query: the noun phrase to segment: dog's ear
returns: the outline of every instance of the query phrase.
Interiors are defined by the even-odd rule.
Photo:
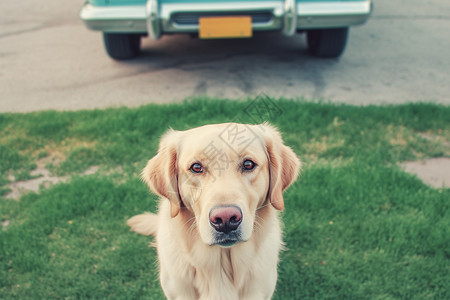
[[[268,197],[273,207],[279,210],[283,210],[284,208],[283,192],[289,185],[295,181],[300,171],[301,163],[292,149],[284,144],[280,134],[277,129],[267,123],[259,125],[263,133],[269,164],[270,185],[269,186]]]
[[[158,152],[153,158],[149,160],[141,175],[142,178],[153,192],[158,195],[167,198],[170,202],[170,212],[172,218],[179,214],[181,203],[181,198],[178,190],[177,167],[177,143],[179,132],[170,129],[161,139]]]

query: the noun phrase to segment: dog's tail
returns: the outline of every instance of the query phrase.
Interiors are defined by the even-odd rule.
[[[131,227],[131,230],[136,232],[137,233],[148,236],[149,235],[156,236],[158,225],[158,215],[151,213],[145,213],[143,214],[137,215],[131,218],[127,221],[127,225]]]

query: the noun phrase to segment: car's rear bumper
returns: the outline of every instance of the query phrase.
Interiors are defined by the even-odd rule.
[[[297,3],[293,0],[249,2],[234,2],[175,4],[168,4],[160,5],[157,0],[148,0],[146,5],[126,6],[95,6],[85,3],[80,12],[80,17],[89,29],[118,33],[139,33],[148,34],[154,38],[158,38],[161,34],[170,33],[195,33],[199,31],[198,18],[202,16],[233,15],[250,15],[252,19],[252,29],[256,31],[281,30],[288,35],[294,34],[296,30],[345,27],[362,24],[369,18],[372,8],[372,0],[356,1],[341,1]]]

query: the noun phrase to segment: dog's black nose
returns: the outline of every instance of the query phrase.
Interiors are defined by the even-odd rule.
[[[212,208],[209,214],[210,223],[216,231],[224,233],[228,233],[237,229],[242,221],[242,212],[239,207],[234,205],[228,206],[220,206]]]

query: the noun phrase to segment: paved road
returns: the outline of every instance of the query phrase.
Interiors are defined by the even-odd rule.
[[[450,105],[450,2],[446,0],[375,0],[375,12],[367,24],[352,28],[346,52],[339,60],[321,60],[307,56],[304,35],[288,38],[275,33],[259,35],[250,40],[203,41],[180,35],[168,36],[159,41],[143,40],[144,55],[135,60],[120,63],[109,59],[104,52],[100,33],[87,30],[78,18],[78,11],[83,1],[39,0],[0,1],[0,112],[24,112],[48,109],[69,110],[124,106],[136,106],[150,102],[165,103],[199,95],[206,95],[227,98],[243,98],[261,93],[292,98],[320,99],[353,104],[403,103],[413,101],[432,101]]]

